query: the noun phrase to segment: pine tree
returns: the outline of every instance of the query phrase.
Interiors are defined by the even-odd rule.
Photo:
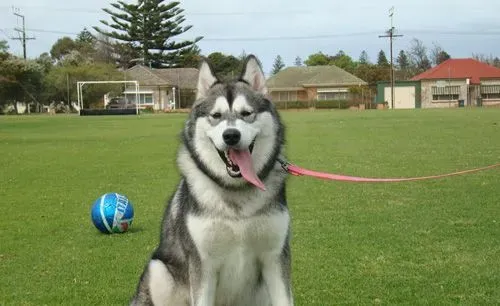
[[[86,28],[84,28],[77,36],[74,42],[75,44],[75,49],[84,57],[88,59],[92,58],[96,51],[96,37]]]
[[[271,72],[272,75],[277,74],[281,69],[285,67],[285,65],[280,55],[277,55],[274,62],[272,71]]]
[[[408,57],[405,51],[401,49],[396,60],[396,64],[397,63],[400,70],[406,70],[409,68],[410,64]]]
[[[127,44],[133,47],[143,58],[144,63],[148,65],[158,65],[165,64],[174,66],[178,64],[179,56],[183,50],[190,47],[203,38],[199,36],[192,41],[187,40],[180,42],[173,41],[177,36],[182,34],[189,30],[193,26],[180,26],[186,20],[182,14],[183,10],[179,6],[180,2],[172,2],[165,4],[163,0],[137,0],[137,4],[128,4],[122,1],[110,5],[116,9],[116,11],[106,8],[102,10],[111,15],[112,23],[102,20],[100,22],[112,30],[109,32],[98,27],[93,27],[96,31],[109,37]]]
[[[90,44],[95,43],[96,38],[94,36],[85,26],[84,28],[77,36],[75,40],[75,42],[80,43],[86,43]]]
[[[367,52],[364,50],[363,50],[360,55],[359,60],[359,64],[369,64],[369,58]]]
[[[198,68],[200,64],[201,58],[201,51],[199,47],[195,44],[190,47],[191,48],[186,48],[181,51],[180,55],[180,59],[178,62],[179,67],[186,68]]]
[[[389,63],[386,56],[384,51],[382,50],[380,50],[378,54],[378,58],[377,63],[378,66],[383,67],[389,66]]]

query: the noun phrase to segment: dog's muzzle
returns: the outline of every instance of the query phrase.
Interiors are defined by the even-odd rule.
[[[229,152],[231,150],[238,150],[236,147],[240,141],[241,137],[241,133],[236,129],[228,129],[224,131],[222,136],[225,143],[228,147],[226,150],[217,150],[221,158],[225,164],[228,174],[232,177],[242,177],[241,172],[239,167],[236,163],[231,160]],[[247,149],[252,153],[255,141],[255,138]]]

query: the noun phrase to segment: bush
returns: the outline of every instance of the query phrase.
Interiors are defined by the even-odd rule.
[[[357,105],[357,104],[350,101],[344,100],[331,100],[329,101],[315,101],[315,108],[320,109],[346,109],[350,107],[350,106]]]
[[[310,103],[306,101],[276,101],[278,102],[273,102],[276,108],[279,109],[306,109],[310,107]]]
[[[339,100],[319,101],[316,100],[312,101],[281,101],[273,102],[277,109],[305,109],[309,108],[326,109],[346,109],[352,106],[356,106],[360,104],[359,102],[348,101],[344,100]]]
[[[55,105],[55,112],[58,113],[71,113],[70,107],[62,102],[61,102]]]
[[[141,113],[154,113],[154,110],[152,106],[146,106],[145,108],[140,110]]]
[[[2,105],[0,105],[0,114],[7,115],[13,115],[17,114],[14,104],[10,103]]]

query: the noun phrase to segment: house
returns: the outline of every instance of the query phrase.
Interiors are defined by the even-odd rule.
[[[490,105],[500,105],[500,69],[474,59],[468,58],[463,59],[450,59],[445,61],[439,65],[412,78],[413,81],[420,81],[421,85],[421,103],[423,108],[450,107],[469,105],[485,106]]]
[[[470,58],[463,59],[449,59],[438,65],[412,78],[408,81],[396,81],[394,91],[394,108],[398,109],[409,108],[442,108],[472,106],[492,106],[496,105],[500,106],[500,69]],[[387,103],[389,108],[391,108],[391,88],[389,82],[379,82],[377,86],[377,103]]]
[[[366,82],[338,67],[333,65],[327,65],[325,66],[307,66],[289,67],[282,70],[268,79],[267,84],[273,102],[290,101],[315,101],[348,100],[350,97],[349,87],[367,85]]]
[[[194,100],[199,70],[195,68],[172,68],[152,69],[142,65],[137,65],[125,71],[126,78],[129,80],[136,80],[139,84],[139,108],[151,107],[156,110],[163,110],[173,108],[189,108]],[[127,86],[123,94],[129,102],[135,103],[136,93],[134,86]]]

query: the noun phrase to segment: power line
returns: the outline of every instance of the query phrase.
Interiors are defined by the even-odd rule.
[[[324,14],[326,11],[318,10],[305,10],[301,9],[293,10],[260,11],[245,11],[213,12],[194,11],[186,10],[182,13],[187,16],[241,16],[264,15],[270,15],[274,16],[279,15],[311,15]],[[25,6],[17,6],[25,9],[48,10],[53,12],[79,13],[102,14],[106,13],[101,9],[96,9],[72,7],[66,7],[68,8],[39,5],[28,6],[24,5]],[[378,7],[374,5],[362,5],[356,7],[359,9],[373,9]],[[0,9],[7,9],[11,6],[4,5],[0,5]],[[486,9],[481,9],[478,11],[489,11]]]
[[[326,14],[324,10],[307,10],[299,9],[259,11],[230,11],[226,12],[216,11],[192,11],[185,8],[183,14],[189,16],[236,16],[259,15],[309,15]],[[78,7],[61,7],[38,5],[34,5],[30,6],[26,5],[19,6],[24,9],[49,10],[53,12],[88,13],[94,14],[103,13],[105,12],[101,9],[97,9]],[[358,5],[355,9],[375,9],[379,6],[373,5]],[[4,5],[0,5],[0,9],[9,9],[11,6]],[[476,10],[481,12],[488,11],[488,9],[478,9]],[[336,8],[337,12],[340,9],[351,10],[347,8]]]
[[[406,33],[419,34],[417,35],[428,34],[449,35],[471,36],[500,36],[500,31],[496,30],[492,31],[484,31],[480,30],[472,31],[448,30],[424,29],[420,29],[418,30],[405,30]]]
[[[18,6],[18,7],[30,10],[30,9],[43,10],[49,10],[52,12],[58,11],[61,12],[65,12],[84,13],[105,13],[101,10],[96,9],[80,8],[62,8],[58,7],[40,6]],[[12,7],[8,6],[2,5],[4,6],[0,6],[0,9],[8,9]]]
[[[369,32],[358,32],[343,34],[332,34],[318,35],[296,36],[283,36],[261,37],[204,37],[203,40],[206,41],[258,41],[281,40],[297,40],[320,39],[327,39],[337,37],[362,36],[370,36],[375,34],[378,32],[371,31]],[[78,32],[71,32],[55,30],[34,28],[28,28],[25,30],[32,32],[46,33],[53,34],[74,35],[78,35]]]
[[[394,34],[393,18],[394,12],[394,7],[392,7],[389,11],[389,16],[391,20],[391,26],[389,30],[387,31],[388,35],[379,35],[379,38],[384,38],[389,37],[390,43],[390,72],[391,92],[391,108],[394,109],[394,79],[393,58],[393,38],[396,37],[401,37],[404,35],[398,35]]]
[[[213,12],[193,11],[185,10],[182,14],[189,16],[235,16],[258,15],[306,15],[324,13],[323,11],[305,10],[290,10],[268,11],[247,11]],[[26,9],[49,10],[52,12],[58,11],[59,12],[87,13],[91,13],[93,14],[105,12],[101,9],[77,8],[75,7],[71,8],[67,8],[44,6],[20,6]],[[363,8],[371,8],[375,6],[363,6]],[[7,6],[0,6],[0,8],[10,8]]]
[[[258,15],[274,15],[272,16],[281,15],[300,15],[317,14],[322,12],[320,11],[294,10],[290,10],[288,11],[252,11],[218,12],[209,12],[191,11],[193,12],[186,11],[185,14],[189,16],[237,16]]]
[[[332,34],[318,35],[296,36],[283,36],[261,37],[204,37],[203,40],[206,41],[266,41],[273,40],[271,41],[280,40],[297,40],[320,39],[326,39],[338,37],[363,36],[370,36],[375,34],[378,32],[371,31],[369,32],[358,32],[343,34]],[[53,34],[74,35],[78,35],[78,32],[71,32],[55,30],[34,28],[28,28],[25,30],[32,32],[36,32]]]
[[[359,32],[336,34],[313,35],[291,36],[252,37],[204,37],[202,41],[211,42],[242,42],[249,41],[247,42],[256,41],[254,42],[263,41],[282,41],[305,40],[315,40],[359,36],[359,37],[376,35],[378,32],[373,32]],[[457,35],[480,36],[500,36],[500,31],[453,31],[434,29],[425,29],[423,30],[405,30],[405,32],[414,35],[420,35],[424,34],[433,35]],[[35,28],[25,28],[26,31],[41,33],[63,35],[78,35],[79,33],[75,32]],[[1,30],[7,38],[12,39],[6,33],[7,28]],[[389,30],[386,35],[380,35],[379,37],[390,37],[391,30]],[[399,37],[399,35],[395,35],[392,31],[393,37]]]
[[[311,35],[295,36],[281,36],[259,37],[205,37],[203,41],[248,41],[293,40],[323,39],[339,37],[364,36],[371,36],[378,33],[374,31],[370,31],[368,32],[357,32],[338,34]],[[482,36],[500,36],[500,31],[492,31],[488,32],[480,31],[446,31],[435,29],[430,29],[428,30],[405,30],[405,32],[415,35],[422,34],[445,35],[459,35]],[[78,32],[61,31],[57,30],[33,28],[28,28],[25,30],[32,32],[46,33],[51,34],[74,35],[78,35]]]
[[[47,33],[54,34],[72,35],[77,35],[80,33],[75,32],[71,32],[55,30],[40,29],[34,28],[28,28],[27,30],[31,32]]]
[[[0,32],[2,32],[2,34],[6,37],[8,38],[6,39],[11,39],[11,38],[5,30],[0,28]]]
[[[288,40],[297,40],[320,39],[326,39],[338,37],[362,36],[368,36],[373,35],[377,32],[355,32],[357,33],[339,34],[313,35],[301,36],[285,36],[263,37],[229,37],[213,38],[207,37],[202,40],[209,41],[265,41]]]

